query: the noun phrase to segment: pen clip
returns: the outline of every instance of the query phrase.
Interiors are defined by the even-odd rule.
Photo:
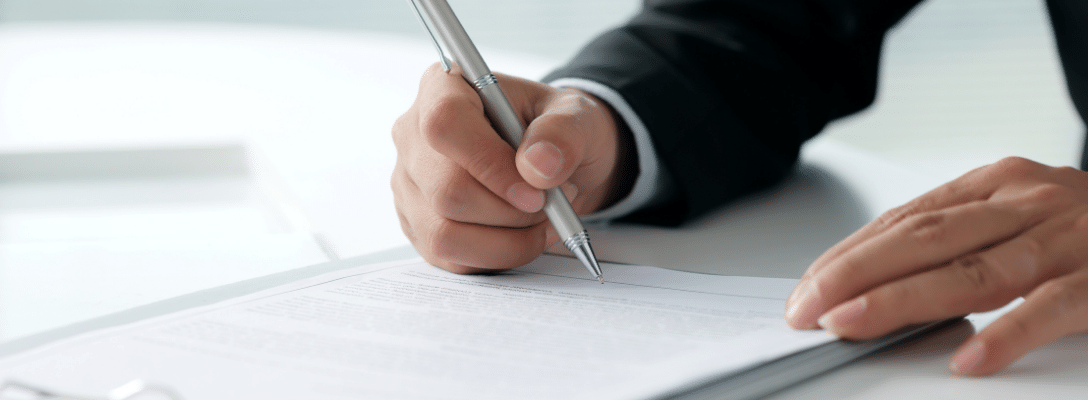
[[[440,61],[445,71],[450,71],[452,67],[451,61],[447,58],[434,33],[424,16],[416,0],[409,0],[413,7],[421,24],[422,24],[431,38],[435,48],[439,55]]]

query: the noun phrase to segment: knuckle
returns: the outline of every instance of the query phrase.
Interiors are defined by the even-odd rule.
[[[441,63],[437,62],[433,62],[425,71],[421,79],[428,79],[433,77],[437,72],[445,70]]]
[[[976,291],[987,292],[995,285],[994,279],[997,279],[990,272],[983,260],[978,254],[969,254],[956,260],[953,264],[963,281],[969,288]]]
[[[422,135],[432,147],[439,148],[444,144],[449,132],[462,124],[462,119],[467,111],[458,97],[447,95],[443,96],[438,96],[428,108],[421,113],[420,118],[420,130]]]
[[[506,164],[513,164],[513,157],[505,157],[492,151],[490,147],[486,146],[473,146],[465,160],[464,168],[472,174],[482,183],[489,187],[502,186],[497,181],[499,177],[507,173],[514,174],[515,168]]]
[[[1084,171],[1067,165],[1063,166],[1054,167],[1054,171],[1056,175],[1063,176],[1078,176],[1083,175]]]
[[[395,121],[392,128],[391,132],[391,136],[396,147],[401,147],[404,136],[408,126],[407,118],[407,114],[401,114]]]
[[[399,207],[396,207],[396,212],[402,231],[411,243],[416,244],[416,237],[413,231],[410,223],[408,219]]]
[[[450,221],[440,218],[431,224],[425,245],[426,251],[434,257],[441,260],[448,260],[454,257],[456,246],[455,242],[456,234],[456,230],[454,224]]]
[[[1011,177],[1025,177],[1037,173],[1042,165],[1033,161],[1020,157],[1013,156],[1004,158],[993,164],[993,168],[997,173]]]
[[[969,254],[954,261],[952,266],[959,275],[961,281],[965,285],[967,290],[976,294],[979,302],[976,306],[988,309],[995,309],[1006,304],[1012,290],[1016,288],[1018,284],[1009,272],[1001,269],[985,254]]]
[[[891,209],[882,213],[882,214],[877,217],[876,222],[881,226],[886,228],[887,227],[893,226],[901,221],[909,214],[911,207],[909,203]]]
[[[940,243],[947,235],[948,230],[946,216],[942,213],[932,212],[912,216],[903,222],[910,235],[914,240],[922,244],[933,244]]]
[[[920,210],[930,209],[931,200],[926,197],[919,197],[907,203],[889,210],[881,214],[877,219],[878,224],[884,228],[888,228],[896,225],[908,218],[918,214]]]
[[[577,132],[583,123],[583,118],[586,99],[578,95],[567,95],[549,103],[546,111],[535,118],[531,123],[534,127],[533,131],[539,131],[541,127],[545,127],[548,132]]]
[[[419,81],[419,89],[421,94],[428,90],[428,89],[433,83],[442,79],[445,71],[441,63],[435,62],[426,68],[421,75]]]
[[[403,167],[399,159],[394,166],[393,172],[390,175],[389,180],[389,184],[395,198],[399,191],[399,185],[402,178],[401,177]]]
[[[598,106],[598,103],[591,98],[588,94],[572,89],[572,90],[565,92],[560,102],[564,108],[570,111],[570,115],[580,115],[582,110],[594,108]]]
[[[403,197],[407,195],[407,194],[403,187],[404,183],[397,172],[395,170],[390,179],[389,184],[390,189],[393,196],[394,204],[398,209],[404,201]]]
[[[1065,322],[1071,322],[1078,318],[1078,312],[1082,307],[1082,303],[1081,292],[1067,283],[1062,281],[1049,281],[1036,289],[1036,293],[1032,296],[1038,296],[1053,307],[1058,318]]]
[[[467,185],[464,185],[464,177],[455,177],[441,180],[443,183],[439,184],[432,196],[431,203],[437,213],[444,218],[456,219],[467,214],[467,210],[470,202]]]
[[[1073,193],[1071,189],[1063,185],[1051,183],[1037,185],[1029,190],[1024,194],[1024,200],[1029,203],[1044,204],[1067,201],[1073,198]]]

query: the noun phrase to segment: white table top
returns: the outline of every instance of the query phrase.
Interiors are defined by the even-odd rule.
[[[411,104],[420,72],[436,58],[428,43],[381,35],[205,25],[42,25],[0,27],[0,152],[147,147],[242,142],[258,150],[307,213],[315,229],[325,234],[343,258],[407,244],[394,214],[388,181],[396,155],[388,133],[395,118]],[[716,273],[794,277],[821,251],[875,215],[934,186],[937,182],[833,141],[819,141],[806,148],[801,173],[780,189],[749,199],[678,230],[618,225],[595,229],[594,245],[605,259]],[[777,395],[782,398],[984,398],[1015,398],[1088,393],[1088,335],[1074,335],[1036,351],[995,378],[955,379],[946,369],[953,348],[992,316],[982,316],[958,327],[842,368]],[[542,75],[553,63],[520,55],[492,54],[483,49],[493,69],[531,77]],[[754,244],[773,251],[752,252]]]
[[[395,158],[390,132],[394,119],[410,106],[421,71],[437,59],[433,49],[419,42],[388,36],[239,26],[159,25],[7,25],[0,30],[0,151],[119,148],[244,142],[267,160],[309,214],[317,230],[326,234],[342,257],[352,256],[406,244],[395,216],[388,184]],[[529,76],[543,75],[549,65],[528,57],[498,55],[489,59],[494,69],[513,70]]]

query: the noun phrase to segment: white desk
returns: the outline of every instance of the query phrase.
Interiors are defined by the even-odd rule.
[[[176,25],[66,26],[10,26],[0,30],[0,152],[149,147],[241,142],[256,147],[281,178],[318,231],[323,232],[344,257],[405,245],[394,212],[387,181],[396,156],[388,132],[395,118],[410,105],[420,72],[436,57],[426,43],[385,36],[244,27]],[[834,142],[821,142],[807,148],[801,173],[780,189],[741,202],[681,229],[671,229],[617,225],[596,229],[593,242],[603,258],[697,271],[764,276],[797,276],[818,253],[878,213],[907,199],[938,183]],[[974,328],[966,325],[899,347],[779,393],[780,398],[1015,398],[1085,394],[1088,390],[1088,335],[1070,336],[1030,355],[997,377],[985,379],[962,379],[949,376],[946,365],[953,349]],[[550,66],[547,60],[488,53],[493,69],[531,77],[543,74]],[[984,315],[974,320],[979,327],[987,322]],[[752,251],[754,245],[773,251]]]
[[[400,233],[388,185],[395,158],[390,132],[394,119],[410,106],[421,71],[437,59],[433,48],[398,37],[270,28],[199,25],[73,25],[0,27],[0,151],[188,145],[244,142],[266,159],[306,209],[317,230],[326,234],[342,257],[363,254],[408,243]],[[549,64],[529,57],[496,55],[488,58],[495,70],[515,70],[531,76],[544,75]]]

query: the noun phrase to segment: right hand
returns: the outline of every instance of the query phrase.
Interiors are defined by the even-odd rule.
[[[499,83],[518,115],[529,124],[520,147],[516,151],[500,138],[487,119],[479,96],[460,74],[458,67],[446,73],[436,63],[424,73],[414,105],[395,122],[392,134],[399,154],[391,182],[401,227],[418,252],[431,264],[456,273],[476,273],[512,268],[527,264],[560,239],[541,210],[545,199],[543,189],[560,186],[580,215],[604,208],[627,193],[637,171],[632,140],[605,102],[577,89],[556,89],[544,84],[498,74]]]

